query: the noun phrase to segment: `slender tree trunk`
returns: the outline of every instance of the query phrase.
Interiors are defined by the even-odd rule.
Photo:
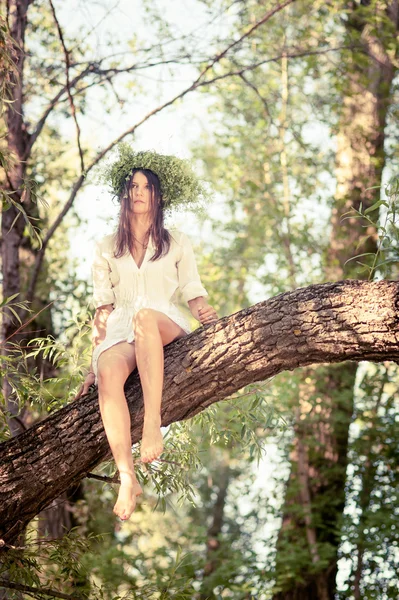
[[[358,504],[361,511],[359,519],[359,523],[356,547],[356,566],[351,578],[353,578],[353,594],[355,600],[361,600],[362,596],[362,591],[361,586],[363,571],[363,559],[365,550],[367,546],[367,532],[365,531],[367,526],[367,512],[370,506],[375,479],[378,468],[378,464],[375,460],[375,446],[380,434],[378,427],[378,420],[385,387],[388,382],[388,374],[387,371],[382,379],[375,403],[371,410],[368,440],[368,449],[361,473],[361,490],[359,494],[359,500]]]
[[[303,381],[312,381],[312,385],[302,387],[297,412],[295,439],[291,456],[292,469],[287,486],[282,525],[277,546],[277,582],[274,600],[333,600],[335,596],[340,520],[345,504],[345,487],[349,428],[353,409],[353,391],[357,367],[353,362],[306,372]],[[337,189],[331,221],[332,228],[326,263],[326,276],[332,280],[344,277],[368,277],[368,272],[358,272],[356,261],[345,263],[357,254],[376,252],[376,232],[374,228],[363,229],[364,222],[354,218],[341,220],[352,208],[369,207],[379,199],[380,191],[374,186],[380,186],[385,160],[384,149],[386,118],[391,99],[390,92],[395,70],[382,44],[398,31],[398,8],[396,2],[385,3],[390,22],[381,33],[381,40],[370,34],[371,24],[364,13],[361,21],[355,3],[351,3],[352,11],[348,24],[348,37],[356,34],[363,45],[364,54],[352,53],[348,63],[348,76],[343,87],[342,109],[338,134],[336,162]],[[286,566],[295,547],[302,560],[288,572]],[[362,258],[362,262],[371,264],[372,258]]]
[[[226,463],[217,471],[218,491],[215,503],[213,507],[212,522],[207,533],[207,547],[206,562],[203,574],[203,582],[200,600],[208,600],[214,597],[213,593],[207,593],[206,588],[207,578],[216,570],[220,561],[220,538],[224,521],[224,514],[226,503],[227,494],[231,476],[230,464]]]

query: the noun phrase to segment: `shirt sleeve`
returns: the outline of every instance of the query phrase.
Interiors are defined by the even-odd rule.
[[[114,304],[115,300],[115,295],[112,286],[110,275],[111,270],[109,263],[106,258],[102,255],[100,242],[95,242],[92,266],[93,294],[93,298],[92,303],[95,308],[105,305]]]
[[[198,271],[195,257],[191,242],[187,236],[183,233],[181,233],[180,241],[181,251],[180,257],[177,263],[177,267],[179,284],[179,289],[183,297],[184,301],[188,302],[193,299],[200,296],[209,296],[206,290],[203,286]]]

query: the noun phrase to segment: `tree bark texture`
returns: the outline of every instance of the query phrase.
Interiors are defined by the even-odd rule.
[[[12,104],[8,105],[6,113],[7,135],[7,148],[11,161],[11,166],[7,171],[4,183],[4,188],[10,195],[14,202],[21,203],[23,184],[26,172],[26,163],[23,159],[25,154],[29,138],[24,122],[22,80],[25,56],[25,32],[27,24],[27,14],[30,0],[24,0],[20,2],[12,1],[9,5],[9,21],[10,33],[15,43],[15,51],[14,60],[18,70],[18,78],[11,72]],[[10,204],[9,208],[2,211],[1,234],[2,285],[3,299],[21,293],[20,266],[20,253],[25,226],[25,222],[16,206]],[[6,307],[2,314],[2,340],[9,338],[16,328],[12,314]],[[3,383],[3,393],[7,403],[7,408],[12,414],[16,414],[17,408],[11,396],[11,386],[5,377]],[[23,430],[17,420],[11,419],[9,425],[14,436]],[[8,353],[5,347],[2,352]],[[22,299],[20,295],[18,301]]]
[[[346,277],[359,277],[355,261],[345,264],[348,259],[366,252],[375,253],[377,237],[375,229],[364,220],[356,219],[352,209],[363,205],[363,210],[373,205],[381,196],[382,171],[385,165],[385,141],[388,110],[392,102],[392,82],[397,72],[396,59],[399,46],[391,47],[391,40],[397,37],[399,29],[399,6],[397,0],[381,2],[379,8],[370,6],[370,14],[358,9],[355,2],[347,23],[347,42],[361,47],[348,56],[342,56],[347,72],[341,83],[343,91],[338,133],[337,134],[336,173],[337,184],[331,221],[332,226],[327,261],[328,280],[337,280]],[[361,257],[361,262],[370,264],[374,257]],[[342,219],[352,211],[352,218]],[[376,220],[379,214],[377,210],[372,215]],[[382,19],[380,26],[375,22],[378,18]]]
[[[11,36],[14,41],[14,58],[19,76],[10,73],[12,101],[5,114],[7,127],[7,151],[11,160],[4,179],[4,189],[16,203],[20,204],[29,217],[39,218],[38,205],[32,201],[26,181],[29,174],[29,164],[31,160],[31,144],[32,136],[25,121],[24,91],[25,34],[28,23],[28,10],[32,0],[14,1],[7,2],[8,20]],[[1,227],[2,293],[3,299],[18,294],[16,300],[20,302],[26,299],[26,293],[36,250],[32,248],[30,240],[24,233],[26,225],[23,216],[17,207],[11,204],[7,210],[3,210]],[[2,353],[16,363],[13,344],[31,339],[43,331],[49,334],[53,333],[52,311],[43,312],[18,334],[13,334],[19,325],[6,306],[2,312]],[[2,383],[3,393],[9,413],[16,416],[19,412],[19,404],[12,394],[11,377],[4,376]],[[35,359],[31,357],[27,360],[32,370],[36,369],[45,378],[55,375],[53,364],[41,357]],[[27,409],[19,414],[19,418],[8,418],[8,424],[12,435],[17,435],[24,431],[30,416]],[[43,308],[49,303],[48,284],[34,299],[30,307],[35,311]],[[58,532],[65,531],[69,521],[66,512],[60,509],[59,514]],[[45,512],[50,518],[47,528],[53,528],[55,524],[55,509]],[[24,311],[15,306],[16,313],[23,319]],[[10,339],[11,346],[3,341]]]
[[[350,280],[341,282],[315,285],[282,294],[241,311],[192,333],[165,348],[165,370],[162,421],[163,425],[189,418],[216,402],[224,399],[249,383],[266,379],[284,370],[291,370],[311,364],[367,360],[374,361],[399,360],[399,283],[390,281],[370,282]],[[70,486],[79,482],[91,470],[110,455],[97,404],[97,392],[94,391],[50,416],[24,433],[0,445],[0,539],[11,544],[30,520]],[[132,419],[132,443],[140,441],[143,416],[143,403],[139,378],[135,370],[126,382],[125,390]]]

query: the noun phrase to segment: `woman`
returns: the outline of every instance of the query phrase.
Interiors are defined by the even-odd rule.
[[[131,447],[130,417],[124,392],[124,382],[137,365],[144,396],[144,421],[141,445],[141,458],[143,462],[151,462],[159,457],[163,449],[160,414],[163,383],[163,346],[190,333],[189,325],[174,303],[174,293],[179,289],[193,316],[204,325],[215,322],[218,318],[216,312],[205,300],[207,293],[201,283],[190,241],[186,235],[178,231],[168,232],[164,226],[165,192],[167,192],[167,208],[179,203],[184,187],[191,190],[191,197],[198,192],[198,186],[193,181],[194,175],[181,160],[152,153],[135,153],[123,144],[120,158],[109,170],[114,189],[121,203],[118,230],[97,243],[93,265],[93,280],[95,313],[93,325],[93,354],[90,370],[77,397],[87,393],[89,386],[97,382],[101,416],[113,456],[119,472],[121,483],[114,513],[124,520],[129,518],[136,505],[136,496],[143,492],[135,476]],[[185,185],[176,187],[176,165],[180,167]]]

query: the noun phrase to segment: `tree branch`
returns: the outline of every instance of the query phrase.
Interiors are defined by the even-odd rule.
[[[80,159],[81,173],[85,172],[84,171],[84,160],[83,153],[80,140],[81,133],[79,125],[76,114],[76,110],[71,92],[70,79],[69,80],[70,62],[70,53],[67,49],[65,43],[63,33],[56,14],[52,0],[49,0],[51,9],[56,25],[61,44],[63,48],[65,59],[65,63],[66,85],[68,96],[71,108],[71,113],[72,117],[75,122],[77,135],[77,142],[79,153]]]
[[[201,328],[167,346],[165,350],[164,375],[164,390],[162,402],[162,424],[166,426],[173,422],[190,418],[214,403],[225,399],[248,384],[267,379],[285,370],[293,370],[306,365],[347,361],[399,361],[399,282],[387,281],[376,282],[348,280],[340,282],[315,285],[282,294]],[[109,456],[110,452],[98,409],[97,389],[82,398],[71,403],[20,435],[0,445],[0,537],[10,545],[34,516],[72,485],[76,484]],[[126,382],[125,391],[131,417],[132,445],[139,441],[142,433],[143,407],[142,391],[138,374],[135,370]]]
[[[24,592],[37,598],[42,598],[48,596],[55,598],[60,598],[66,600],[82,600],[82,596],[77,596],[74,594],[69,595],[58,591],[47,588],[37,588],[30,586],[7,581],[8,580],[0,579],[0,588],[2,587],[7,589],[11,589],[19,591]]]
[[[27,293],[27,301],[32,302],[40,270],[48,244],[63,219],[72,206],[76,196],[83,184],[86,176],[114,147],[126,137],[133,134],[136,130],[153,116],[184,97],[189,93],[201,87],[211,84],[228,77],[239,76],[264,64],[281,60],[283,55],[289,58],[293,58],[325,53],[338,50],[343,48],[324,49],[319,51],[303,51],[295,53],[285,53],[278,56],[260,61],[253,65],[249,65],[235,71],[229,72],[209,80],[202,81],[198,78],[187,88],[172,98],[148,113],[138,122],[120,135],[98,154],[87,168],[85,173],[80,175],[74,185],[70,196],[63,208],[48,231],[36,256]],[[209,70],[207,68],[203,70],[201,77]],[[221,52],[220,57],[225,55]]]
[[[206,73],[232,49],[253,33],[256,29],[268,21],[276,13],[295,1],[296,0],[287,0],[284,3],[277,6],[269,11],[245,33],[237,40],[233,42],[211,60],[198,77],[190,86],[165,103],[152,110],[138,122],[108,145],[104,150],[99,153],[88,167],[86,173],[82,173],[73,187],[70,197],[48,231],[43,241],[42,246],[37,254],[30,281],[27,294],[27,301],[32,302],[40,270],[48,243],[56,230],[71,207],[78,191],[84,182],[84,178],[110,150],[128,135],[134,133],[138,127],[144,123],[151,117],[172,104],[205,83],[201,81]]]
[[[297,0],[286,0],[286,1],[278,5],[269,11],[257,22],[252,26],[237,40],[233,42],[211,60],[201,73],[193,85],[199,82],[210,69],[224,57],[225,57],[230,50],[240,44],[243,40],[247,38],[262,25],[268,21],[269,21],[272,16]]]
[[[60,99],[66,91],[66,86],[59,90],[59,91],[49,103],[41,117],[37,123],[33,133],[29,136],[29,140],[27,144],[23,155],[22,160],[26,161],[29,157],[32,151],[33,146],[40,134],[45,124],[48,117]],[[73,80],[69,82],[70,88],[74,87],[78,82],[86,76],[86,75],[94,70],[94,64],[89,64],[86,68],[77,75]]]

